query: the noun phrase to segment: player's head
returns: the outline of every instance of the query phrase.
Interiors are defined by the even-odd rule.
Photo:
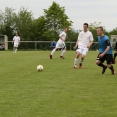
[[[87,32],[88,28],[88,23],[84,23],[83,26],[84,31]]]
[[[97,33],[100,37],[101,36],[103,35],[103,31],[104,31],[103,27],[98,27],[97,29]]]
[[[66,33],[67,31],[67,27],[64,27],[63,31],[64,30]]]
[[[18,33],[16,33],[16,36],[18,36]]]

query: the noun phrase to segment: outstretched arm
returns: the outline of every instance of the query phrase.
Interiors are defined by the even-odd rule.
[[[20,46],[20,36],[19,39],[18,43]]]
[[[88,44],[87,48],[90,48],[93,43],[93,41],[90,41],[89,46]]]
[[[75,50],[78,46],[78,41],[77,39],[76,46],[75,44],[74,48]]]
[[[20,46],[20,41],[18,43]]]

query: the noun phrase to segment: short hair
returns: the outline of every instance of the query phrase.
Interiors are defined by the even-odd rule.
[[[88,23],[84,23],[83,25],[87,25],[88,28]]]
[[[64,29],[68,28],[66,27],[62,28]]]
[[[100,29],[102,31],[104,31],[103,27],[101,26],[97,28]]]

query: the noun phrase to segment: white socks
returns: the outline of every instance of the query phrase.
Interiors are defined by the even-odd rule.
[[[56,50],[57,49],[53,49],[51,53],[52,56]]]
[[[53,49],[51,53],[52,56],[55,52],[56,50],[57,49]],[[67,50],[63,50],[61,54],[62,57],[66,51]]]
[[[77,67],[78,61],[79,60],[75,58],[74,61],[74,67]]]
[[[62,57],[66,51],[67,50],[63,50],[61,54]]]
[[[17,49],[12,50],[14,51],[15,54],[17,51]]]

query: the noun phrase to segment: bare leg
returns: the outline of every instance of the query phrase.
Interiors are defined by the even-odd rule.
[[[54,48],[51,53],[50,55],[50,59],[52,59],[52,57],[55,52],[58,48]]]

